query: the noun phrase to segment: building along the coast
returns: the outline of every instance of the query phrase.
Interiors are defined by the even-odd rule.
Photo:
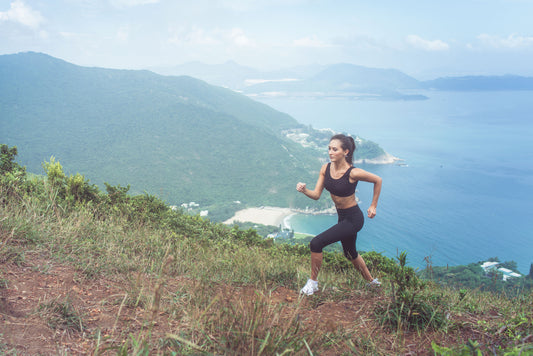
[[[522,276],[522,275],[509,269],[501,267],[500,268],[496,267],[500,264],[499,262],[491,261],[485,261],[481,266],[485,272],[486,273],[497,271],[496,272],[501,272],[503,281],[506,281],[511,278],[517,278]]]

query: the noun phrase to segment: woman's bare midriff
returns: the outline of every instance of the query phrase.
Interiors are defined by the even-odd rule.
[[[330,194],[333,201],[337,209],[347,209],[357,205],[357,200],[356,202],[355,194],[350,195],[352,196],[345,197],[341,197]]]

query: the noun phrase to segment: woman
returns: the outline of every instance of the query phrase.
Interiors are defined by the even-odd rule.
[[[330,192],[338,214],[338,223],[315,237],[310,243],[311,255],[311,277],[299,293],[310,295],[319,290],[317,278],[322,262],[322,251],[324,247],[335,242],[341,241],[345,255],[368,282],[374,285],[380,285],[379,281],[373,278],[363,259],[356,250],[356,243],[357,233],[363,227],[364,217],[357,203],[355,196],[355,189],[359,181],[374,183],[372,202],[366,213],[369,218],[374,218],[383,180],[378,176],[361,169],[353,167],[353,154],[356,148],[353,138],[339,133],[331,138],[328,148],[328,152],[331,162],[322,166],[314,190],[309,190],[304,183],[298,183],[296,189],[310,198],[315,200],[319,199],[324,188]]]

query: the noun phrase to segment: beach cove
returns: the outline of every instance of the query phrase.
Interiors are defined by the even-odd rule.
[[[265,225],[276,226],[282,226],[282,228],[291,228],[289,221],[291,217],[298,214],[321,215],[327,214],[330,215],[335,213],[334,208],[318,211],[286,208],[265,206],[266,207],[253,207],[237,211],[233,217],[225,221],[224,224],[230,225],[239,222],[248,222]]]

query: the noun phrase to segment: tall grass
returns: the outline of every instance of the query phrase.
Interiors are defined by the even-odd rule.
[[[309,259],[307,247],[282,245],[263,239],[252,230],[242,230],[173,211],[152,197],[146,196],[133,200],[124,195],[85,201],[70,200],[67,193],[51,185],[43,178],[34,177],[33,190],[7,189],[0,183],[0,263],[23,263],[28,248],[48,253],[54,258],[70,263],[86,278],[105,276],[121,279],[126,287],[125,293],[116,300],[120,314],[125,307],[138,307],[147,311],[141,331],[109,344],[96,335],[96,354],[112,352],[120,355],[160,353],[171,354],[239,354],[254,355],[313,354],[335,349],[336,354],[386,354],[392,350],[402,351],[401,338],[406,331],[447,333],[467,326],[485,336],[482,340],[492,340],[489,335],[497,335],[499,349],[522,350],[533,341],[533,297],[531,293],[508,296],[469,290],[455,291],[420,281],[412,269],[406,266],[404,254],[395,261],[376,253],[364,254],[367,264],[385,282],[380,292],[366,289],[364,281],[341,255],[327,254],[320,277],[322,293],[315,297],[289,303],[272,301],[271,295],[278,287],[295,291],[308,279]],[[303,324],[301,313],[324,302],[337,302],[352,298],[354,290],[373,296],[383,295],[383,303],[368,315],[382,330],[379,335],[361,334],[356,326],[345,328]],[[68,299],[50,301],[42,305],[41,314],[55,325],[65,325],[70,329],[83,328],[83,316],[72,308]],[[168,316],[169,332],[163,336],[154,337],[154,322],[160,312]],[[436,354],[459,351],[464,345],[453,348],[435,343],[433,350]],[[395,333],[393,345],[384,346],[381,338]],[[481,316],[495,312],[506,316],[490,319]],[[113,194],[125,193],[125,189],[115,189]]]

